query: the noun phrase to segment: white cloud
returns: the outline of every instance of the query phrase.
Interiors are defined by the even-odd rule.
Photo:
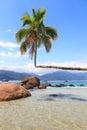
[[[87,62],[83,62],[74,61],[70,62],[59,63],[60,66],[69,67],[81,67],[79,68],[83,67],[81,68],[87,68]]]
[[[35,68],[33,64],[34,63],[31,63],[29,64],[24,65],[20,66],[22,65],[17,65],[9,66],[11,65],[7,66],[1,66],[0,69],[10,70],[18,72],[22,72],[33,73],[41,75],[43,74],[50,73],[58,71],[58,69],[52,69],[48,68],[50,69],[46,68],[48,69],[44,68]],[[60,66],[64,66],[67,67],[65,66],[76,67],[84,67],[82,68],[87,67],[87,63],[85,64],[73,62],[65,62],[63,63],[51,63],[47,65],[51,65]],[[46,65],[48,64],[43,64]],[[40,65],[42,65],[41,63]]]
[[[55,66],[70,67],[83,67],[83,68],[87,67],[87,62],[83,62],[79,61],[81,62],[77,61],[74,61],[70,62],[58,62],[60,63],[54,62],[47,62],[43,64],[40,65],[47,65],[50,66],[48,65],[52,66],[50,65]]]
[[[15,53],[9,52],[0,52],[0,56],[7,57],[11,58],[9,57],[16,58],[17,58],[21,56],[20,53],[20,52]]]
[[[8,42],[4,42],[0,41],[0,46],[5,48],[9,48],[7,49],[12,48],[18,48],[18,45],[16,43]]]
[[[21,65],[23,66],[19,65],[14,64],[16,65],[9,65],[5,66],[7,65],[3,66],[0,66],[0,69],[9,70],[13,71],[20,72],[33,73],[41,75],[47,73],[53,72],[57,70],[52,69],[54,70],[50,69],[52,70],[48,69],[36,68],[35,68],[33,64],[34,63],[29,63],[31,64]]]

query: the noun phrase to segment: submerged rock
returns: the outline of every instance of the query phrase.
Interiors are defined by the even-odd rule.
[[[60,84],[58,85],[54,86],[56,87],[66,87],[68,85],[64,84]]]
[[[4,82],[0,84],[0,101],[6,101],[20,98],[31,96],[30,92],[20,85],[19,84],[15,84],[8,82]]]
[[[73,84],[69,84],[70,87],[74,87],[74,85]]]
[[[78,85],[81,87],[82,87],[85,85],[83,84]]]
[[[28,89],[36,87],[39,87],[40,83],[40,79],[34,76],[27,76],[29,77],[25,77],[25,78],[21,80],[21,84],[24,88]]]
[[[58,94],[51,94],[48,96],[53,97],[58,97]]]

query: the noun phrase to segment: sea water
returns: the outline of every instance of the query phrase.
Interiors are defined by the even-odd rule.
[[[61,88],[53,87],[49,88],[49,87],[46,89],[40,89],[28,90],[31,92],[32,96],[30,97],[20,99],[6,102],[0,102],[0,130],[87,130],[87,88],[66,88]]]
[[[79,86],[77,87],[82,86],[83,86],[87,87],[87,80],[77,80],[79,81],[75,80],[70,80],[66,81],[62,80],[56,80],[52,81],[51,80],[47,81],[41,81],[41,83],[49,83],[53,85],[53,86],[63,84],[67,86],[71,85],[75,86]]]
[[[49,83],[55,86],[56,85],[64,84],[68,86],[70,85],[77,86],[83,86],[87,87],[87,80],[70,80],[66,81],[62,80],[50,80],[46,81],[43,80],[39,81],[43,84],[44,83]],[[22,81],[18,80],[11,80],[8,82],[18,83],[18,84]]]
[[[41,80],[42,85],[44,83],[49,83],[53,85],[53,86],[63,84],[69,86],[70,85],[77,86],[80,87],[78,86],[83,86],[87,87],[87,80],[66,80],[68,81],[60,80],[49,80],[47,81]],[[9,82],[11,82],[15,83],[20,84],[21,81],[19,80],[9,80]],[[3,82],[1,81],[0,81],[1,84]]]

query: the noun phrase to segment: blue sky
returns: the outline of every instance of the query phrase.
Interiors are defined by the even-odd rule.
[[[17,71],[22,72],[32,72],[40,74],[56,71],[57,70],[43,69],[38,69],[34,68],[33,64],[33,60],[29,57],[27,52],[23,57],[20,54],[19,48],[20,44],[16,42],[15,33],[22,27],[22,23],[20,19],[23,14],[27,12],[32,15],[32,7],[36,9],[42,7],[47,10],[46,11],[46,15],[44,21],[45,25],[47,26],[51,26],[55,27],[58,31],[58,39],[56,42],[52,41],[52,48],[50,52],[48,53],[47,54],[43,45],[39,50],[38,48],[37,62],[38,64],[55,65],[69,66],[76,67],[76,66],[85,67],[87,66],[87,0],[46,0],[48,1],[42,0],[23,0],[25,1],[19,0],[1,0],[0,3],[0,69],[5,69]]]

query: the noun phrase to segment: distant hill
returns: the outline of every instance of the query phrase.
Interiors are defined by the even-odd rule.
[[[6,79],[7,80],[20,80],[27,76],[35,76],[41,79],[42,80],[87,80],[87,72],[81,72],[67,71],[58,71],[51,73],[45,74],[41,76],[31,73],[22,73],[6,70],[0,70],[0,80]]]
[[[55,72],[47,74],[41,76],[40,78],[44,80],[87,80],[87,72],[79,72],[71,71],[73,72],[67,71],[59,71]]]
[[[34,74],[33,74],[29,73],[31,74],[27,73],[21,73],[7,70],[0,70],[0,80],[4,80],[2,79],[9,80],[20,80],[25,77],[27,76],[36,75]]]

